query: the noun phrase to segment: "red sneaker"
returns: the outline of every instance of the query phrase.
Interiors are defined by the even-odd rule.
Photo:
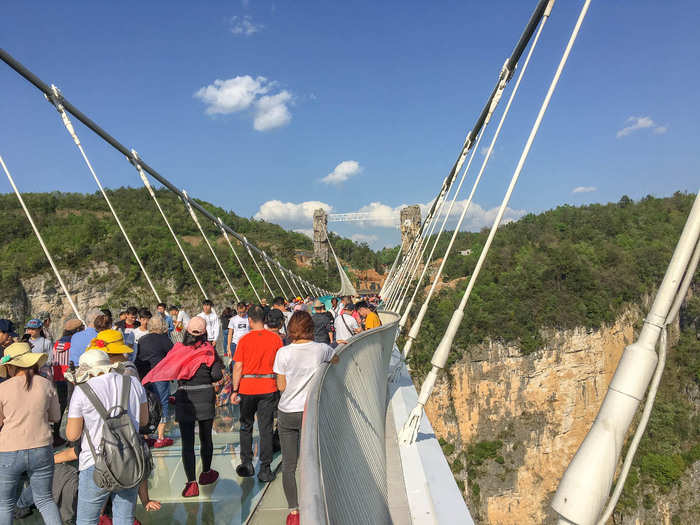
[[[100,516],[98,523],[98,525],[112,525],[112,518],[104,514]]]
[[[170,395],[168,399],[168,401],[170,405],[174,405],[176,401],[175,398],[175,396],[171,395]]]
[[[219,477],[219,473],[215,470],[212,469],[206,472],[202,472],[199,477],[199,484],[203,485],[207,485],[212,484],[217,481]]]
[[[199,496],[199,488],[197,482],[191,481],[193,482],[187,482],[185,487],[182,492],[182,497],[195,497]]]
[[[300,525],[300,520],[299,513],[297,512],[295,513],[289,513],[286,519],[286,525]]]
[[[156,448],[160,448],[167,447],[173,445],[174,441],[170,438],[165,438],[161,439],[158,439],[154,442],[153,447]]]

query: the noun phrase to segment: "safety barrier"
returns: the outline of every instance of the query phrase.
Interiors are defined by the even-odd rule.
[[[340,362],[334,365],[325,365],[315,376],[305,409],[301,440],[300,489],[300,513],[304,523],[323,524],[391,523],[386,493],[385,429],[389,364],[399,319],[399,315],[384,312],[380,314],[383,325],[376,329],[356,335],[339,352]]]

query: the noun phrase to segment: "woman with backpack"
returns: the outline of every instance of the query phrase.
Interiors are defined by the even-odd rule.
[[[50,422],[57,422],[60,417],[59,401],[51,381],[39,375],[39,368],[46,363],[48,356],[44,353],[33,353],[30,345],[24,341],[7,346],[0,362],[0,377],[10,378],[0,384],[0,491],[0,525],[10,525],[13,520],[18,491],[23,475],[27,473],[34,492],[34,501],[45,523],[51,525],[61,525],[62,521],[57,506],[52,497],[52,486],[54,467],[52,444],[53,438]]]
[[[175,395],[175,415],[179,425],[182,442],[182,458],[187,481],[182,493],[182,497],[195,497],[199,495],[199,484],[204,485],[212,484],[217,481],[219,473],[211,468],[213,453],[212,431],[215,414],[215,401],[216,397],[213,384],[222,380],[224,365],[211,344],[207,340],[206,320],[201,317],[193,317],[188,323],[182,343],[177,343],[168,353],[142,380],[144,385],[152,382],[178,380],[178,389]],[[195,477],[195,422],[199,426],[200,449],[202,468],[198,484]]]
[[[139,446],[140,441],[137,437],[139,426],[148,423],[148,408],[145,391],[137,378],[117,373],[120,363],[113,363],[104,350],[90,349],[81,355],[79,366],[69,379],[74,381],[76,385],[69,406],[66,430],[66,436],[69,441],[76,441],[82,438],[79,460],[79,486],[76,525],[93,525],[97,523],[106,500],[112,494],[113,525],[133,525],[138,486],[142,479],[135,479],[132,488],[100,488],[95,479],[101,479],[100,473],[105,461],[105,447],[102,439],[108,420],[99,410],[107,411],[107,417],[118,412],[115,408],[119,405],[127,409],[132,428],[123,430],[127,439],[135,446]],[[110,342],[110,350],[121,353],[127,353],[132,350],[123,343]],[[137,457],[141,450],[131,453]],[[125,461],[129,461],[132,457],[127,455]],[[124,392],[124,387],[129,388],[128,393]],[[124,348],[115,348],[119,343]]]

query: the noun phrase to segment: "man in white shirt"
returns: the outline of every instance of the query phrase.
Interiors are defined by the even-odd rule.
[[[293,313],[289,311],[285,308],[285,302],[284,298],[280,296],[275,298],[272,304],[272,308],[278,310],[283,313],[284,318],[284,322],[282,327],[279,333],[285,336],[287,333],[286,329],[289,321]]]
[[[345,344],[352,336],[361,331],[359,325],[353,316],[354,305],[351,301],[349,304],[346,304],[341,314],[336,317],[334,324],[336,336],[336,342],[339,344]]]
[[[247,308],[245,303],[239,302],[236,307],[237,311],[237,315],[233,316],[229,321],[228,328],[228,340],[226,345],[227,351],[227,355],[232,358],[235,352],[236,346],[242,337],[247,334],[250,330],[249,322],[247,314]]]
[[[205,299],[202,304],[203,311],[197,315],[206,320],[207,334],[207,339],[215,346],[219,336],[220,328],[220,322],[218,316],[213,309],[213,303],[210,299]]]

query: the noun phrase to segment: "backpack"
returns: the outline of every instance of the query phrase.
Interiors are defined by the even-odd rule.
[[[90,434],[86,432],[89,446],[95,462],[94,475],[94,481],[99,488],[112,492],[135,487],[150,474],[152,467],[152,460],[150,452],[144,440],[140,437],[131,420],[128,409],[131,380],[129,376],[123,375],[123,380],[121,400],[119,405],[106,410],[89,384],[83,383],[78,385],[94,407],[104,422],[99,454],[95,449]]]

